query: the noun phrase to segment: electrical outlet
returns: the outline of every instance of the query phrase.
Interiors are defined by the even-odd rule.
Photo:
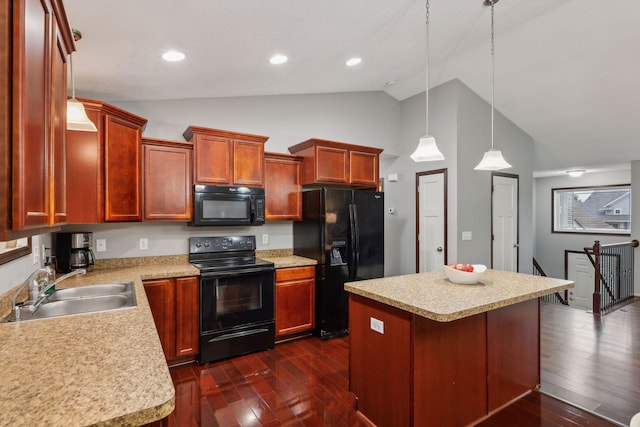
[[[106,239],[96,239],[96,251],[99,252],[106,252]]]
[[[139,241],[139,249],[142,250],[147,250],[148,248],[148,239],[146,238],[140,238]]]
[[[270,244],[269,243],[269,235],[267,234],[262,234],[262,243],[266,245]]]
[[[372,330],[384,335],[384,322],[378,319],[371,317],[370,320],[370,327]]]

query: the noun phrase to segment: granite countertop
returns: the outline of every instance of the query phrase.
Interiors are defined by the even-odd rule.
[[[565,280],[497,270],[488,269],[478,284],[472,285],[454,284],[447,279],[444,271],[422,273],[345,283],[345,291],[380,302],[429,319],[442,322],[447,322],[542,296],[573,287],[575,282]]]
[[[83,276],[76,276],[60,283],[59,288],[116,281],[133,281],[136,289],[137,307],[104,312],[13,323],[0,323],[0,415],[0,426],[80,426],[93,425],[106,426],[141,425],[166,417],[174,410],[175,392],[141,280],[199,275],[199,271],[186,262],[173,265],[149,265],[119,268],[97,269]]]
[[[269,261],[274,263],[276,269],[281,268],[312,266],[316,265],[317,263],[315,260],[307,258],[294,255],[278,256],[262,256],[261,254],[260,258],[264,260]]]

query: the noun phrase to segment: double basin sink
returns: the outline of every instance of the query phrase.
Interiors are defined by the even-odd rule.
[[[137,306],[134,282],[112,282],[102,284],[90,285],[56,290],[48,296],[41,305],[34,309],[28,306],[20,309],[20,321],[31,320],[79,314],[98,312],[133,307]],[[15,313],[11,313],[4,321],[15,321]]]

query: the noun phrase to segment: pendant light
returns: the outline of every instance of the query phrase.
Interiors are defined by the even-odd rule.
[[[485,170],[494,171],[509,168],[512,166],[503,158],[501,151],[494,148],[494,92],[495,82],[494,49],[494,6],[499,0],[484,0],[483,3],[486,6],[491,6],[491,44],[492,78],[491,109],[491,149],[485,152],[483,157],[479,164],[473,169],[478,170]]]
[[[429,129],[428,125],[429,119],[429,0],[427,0],[426,3],[426,90],[425,94],[426,102],[426,135],[421,138],[415,151],[409,156],[416,162],[433,161],[444,160],[444,156],[439,150],[436,144],[435,138],[429,134]]]
[[[84,108],[84,106],[80,101],[76,100],[73,67],[72,52],[69,56],[72,90],[72,98],[67,100],[67,130],[97,132],[97,129],[95,125],[88,117]],[[80,40],[82,36],[80,32],[72,29],[75,42],[76,41]]]

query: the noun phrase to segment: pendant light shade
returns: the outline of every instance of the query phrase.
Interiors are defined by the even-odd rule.
[[[473,169],[478,170],[485,170],[494,171],[508,168],[512,167],[503,157],[501,151],[492,148],[485,152],[482,159],[478,165]]]
[[[427,0],[426,3],[426,90],[425,94],[426,102],[426,135],[420,138],[418,145],[415,150],[409,157],[416,162],[433,161],[444,160],[444,155],[439,151],[434,137],[429,134],[429,51],[429,0]]]
[[[88,117],[83,104],[75,98],[75,89],[72,54],[70,54],[69,59],[72,88],[72,98],[67,100],[67,130],[97,132],[97,129],[95,125]],[[82,36],[80,32],[76,30],[73,30],[74,40],[78,41]]]
[[[410,156],[415,162],[434,161],[440,160],[444,160],[444,156],[439,150],[436,144],[435,138],[430,135],[426,135],[419,139],[418,145],[416,149]]]
[[[86,131],[97,132],[97,129],[93,122],[89,119],[82,103],[74,98],[67,100],[67,130]]]
[[[492,71],[492,83],[491,106],[491,149],[484,153],[483,157],[479,164],[473,169],[478,170],[486,170],[493,171],[505,169],[512,167],[503,157],[501,151],[494,148],[494,90],[495,86],[494,45],[494,6],[499,0],[484,0],[482,4],[491,6],[491,49]]]

